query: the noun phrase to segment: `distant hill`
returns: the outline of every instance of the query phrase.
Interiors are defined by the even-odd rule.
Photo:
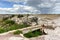
[[[38,17],[43,17],[41,18],[45,17],[54,19],[55,18],[60,17],[60,14],[28,14],[30,15]],[[4,17],[10,17],[12,15],[20,15],[18,14],[0,14],[0,19],[2,19]],[[26,16],[26,14],[22,14],[25,16]]]

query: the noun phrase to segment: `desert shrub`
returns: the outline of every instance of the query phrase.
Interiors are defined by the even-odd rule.
[[[11,15],[10,18],[14,17],[16,15]]]
[[[14,24],[10,26],[7,28],[8,31],[13,30],[24,28],[29,26],[30,25],[20,24]]]
[[[38,28],[38,30],[27,32],[29,33],[24,34],[24,36],[28,38],[35,37],[40,36],[38,35],[43,35],[42,30],[41,32]]]
[[[8,28],[9,32],[11,30],[16,30],[17,28],[16,27],[18,26],[13,25]]]
[[[8,32],[9,31],[19,29],[27,27],[29,27],[29,25],[25,24],[15,24],[11,25],[7,27],[0,28],[0,33]],[[8,23],[6,20],[7,24],[8,24],[12,23],[8,21]]]
[[[11,20],[6,20],[5,23],[8,24],[12,25],[15,24],[15,21]]]
[[[3,28],[1,27],[0,27],[0,33],[3,33],[7,31]]]
[[[24,16],[23,15],[19,15],[16,17],[20,18]]]
[[[28,27],[31,25],[25,24],[20,24],[19,26],[23,28]]]
[[[16,31],[12,34],[17,35],[23,32],[19,30],[18,30]]]
[[[37,17],[33,17],[32,19],[31,17],[31,22],[35,22],[38,26],[38,18]]]
[[[10,17],[4,17],[2,20],[4,21],[8,19]]]

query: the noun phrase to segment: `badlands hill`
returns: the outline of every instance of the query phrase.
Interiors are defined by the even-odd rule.
[[[29,14],[30,16],[33,15],[31,16],[42,17],[46,17],[53,18],[60,17],[60,14]],[[22,15],[20,14],[0,14],[0,18],[4,17],[8,17],[12,15]],[[21,14],[25,16],[27,15],[25,14]]]

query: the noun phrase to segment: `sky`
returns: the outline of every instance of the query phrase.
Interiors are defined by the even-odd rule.
[[[0,0],[0,14],[60,14],[60,0]]]

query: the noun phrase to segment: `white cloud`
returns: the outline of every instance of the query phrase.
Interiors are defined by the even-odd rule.
[[[52,6],[52,4],[50,3],[42,3],[38,5],[39,7],[44,8],[42,7],[47,7],[47,8]]]
[[[11,2],[20,3],[21,2],[26,4],[28,6],[14,4],[13,7],[14,8],[0,8],[1,11],[4,11],[14,13],[23,13],[21,14],[26,13],[30,13],[28,12],[33,13],[39,13],[43,14],[41,13],[45,14],[54,13],[54,12],[59,13],[60,8],[59,4],[60,6],[60,0],[5,0]],[[58,4],[58,2],[59,2],[59,3]]]
[[[28,0],[7,0],[5,1],[14,2],[24,2]]]
[[[25,6],[21,5],[14,4],[13,7],[16,8],[23,7]]]
[[[18,3],[23,2],[21,3],[27,4],[25,3],[29,0],[4,0],[10,2]]]
[[[53,2],[58,1],[56,0],[50,0]]]
[[[17,8],[0,8],[0,11],[12,12],[13,12],[19,9]]]
[[[32,10],[30,9],[34,10],[33,9],[32,7],[24,6],[24,9],[27,10]]]
[[[11,13],[9,14],[13,13],[13,14],[18,12],[16,12],[19,8],[18,7],[14,7],[12,8],[0,8],[0,13],[7,14],[8,14]]]
[[[60,14],[60,3],[56,3],[54,9],[53,7],[52,13],[56,14]]]
[[[5,14],[3,13],[8,14],[10,13],[11,14],[17,13],[19,14],[22,13],[20,14],[29,13],[34,13],[41,12],[39,11],[34,8],[33,7],[20,5],[14,4],[12,8],[0,8],[0,13],[1,13]]]
[[[53,6],[54,3],[50,1],[52,0],[28,0],[27,3],[27,5],[31,6],[35,8],[39,11],[42,13],[40,14],[49,14],[51,12],[54,5]]]

